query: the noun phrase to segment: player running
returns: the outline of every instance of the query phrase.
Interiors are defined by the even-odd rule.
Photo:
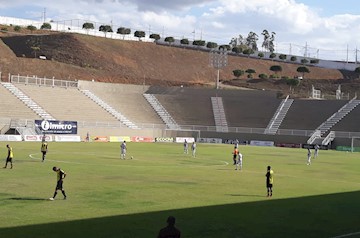
[[[311,165],[311,151],[308,147],[307,160],[307,165]]]

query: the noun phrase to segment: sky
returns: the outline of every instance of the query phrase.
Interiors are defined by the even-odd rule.
[[[260,51],[263,40],[262,31],[275,32],[275,50],[284,54],[303,55],[324,59],[333,59],[347,61],[354,61],[359,53],[357,49],[360,45],[360,2],[356,0],[222,0],[63,0],[59,1],[51,0],[34,1],[22,0],[0,0],[0,16],[12,17],[43,21],[44,17],[46,21],[59,21],[71,20],[81,22],[91,21],[99,24],[108,24],[113,26],[114,32],[119,27],[131,28],[133,33],[136,30],[159,34],[163,37],[172,36],[178,39],[186,38],[190,40],[202,40],[215,42],[219,44],[229,44],[231,39],[241,36],[245,37],[251,32],[255,32],[259,36],[258,45]]]

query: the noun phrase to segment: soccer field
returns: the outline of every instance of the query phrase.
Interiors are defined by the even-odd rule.
[[[45,162],[41,163],[40,143],[32,142],[11,142],[14,153],[14,169],[0,169],[0,238],[80,237],[93,238],[103,237],[140,238],[157,237],[159,229],[166,225],[166,218],[171,215],[176,217],[176,226],[182,231],[182,237],[230,238],[249,237],[358,237],[360,233],[360,154],[332,151],[319,151],[319,156],[310,166],[306,166],[307,150],[299,149],[240,146],[240,151],[243,155],[243,171],[236,171],[232,163],[232,145],[198,144],[196,158],[183,153],[183,144],[165,143],[128,143],[127,160],[120,160],[120,143],[49,143],[49,151]],[[53,194],[56,183],[56,173],[52,171],[52,166],[58,166],[68,174],[63,183],[69,199],[63,200],[60,191],[55,201],[48,200]],[[274,171],[274,190],[272,198],[266,198],[265,175],[268,164]],[[4,165],[7,152],[4,142],[0,142],[1,166]]]

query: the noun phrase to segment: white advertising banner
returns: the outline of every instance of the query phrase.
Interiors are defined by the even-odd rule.
[[[58,142],[81,142],[81,137],[79,136],[61,135],[63,136],[55,136],[55,141]]]
[[[0,135],[0,141],[22,141],[22,136],[20,135]]]
[[[251,140],[250,143],[250,145],[255,146],[274,146],[274,142],[272,141],[263,141]]]
[[[24,136],[24,141],[35,141],[37,142],[42,141],[43,137],[43,135],[24,135],[23,138]],[[53,141],[52,136],[50,135],[45,135],[45,141]]]
[[[192,137],[176,137],[175,140],[176,143],[184,143],[185,141],[185,139],[188,143],[192,143],[196,140]]]

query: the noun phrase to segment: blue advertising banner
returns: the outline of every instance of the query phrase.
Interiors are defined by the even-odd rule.
[[[65,121],[45,120],[35,120],[35,125],[42,133],[47,134],[77,134],[77,121]]]

